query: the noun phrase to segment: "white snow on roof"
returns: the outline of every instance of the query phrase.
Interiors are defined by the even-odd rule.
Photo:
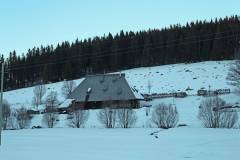
[[[93,88],[88,88],[87,92],[90,93],[92,89]]]
[[[132,87],[131,88],[132,92],[133,90],[134,95],[136,98],[142,100],[140,99],[144,99],[144,98],[141,94],[136,88]]]

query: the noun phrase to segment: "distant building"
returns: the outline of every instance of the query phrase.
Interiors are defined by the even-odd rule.
[[[106,74],[102,75],[95,75],[87,76],[73,92],[69,97],[69,99],[73,99],[74,100],[72,106],[73,107],[77,108],[90,109],[95,109],[107,107],[116,108],[136,108],[140,107],[139,101],[144,99],[143,98],[139,92],[138,94],[138,90],[130,86],[125,78],[125,74]]]

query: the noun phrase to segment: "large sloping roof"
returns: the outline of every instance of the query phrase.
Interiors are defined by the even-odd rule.
[[[102,75],[97,75],[87,76],[79,85],[73,92],[69,97],[70,99],[74,99],[77,101],[81,102],[85,101],[87,95],[89,92],[89,96],[88,101],[98,101],[119,100],[125,100],[142,99],[142,97],[138,96],[137,92],[139,92],[135,89],[130,87],[128,83],[125,78],[124,74],[107,74]]]

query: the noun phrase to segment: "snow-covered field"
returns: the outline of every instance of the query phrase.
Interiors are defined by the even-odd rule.
[[[3,131],[3,146],[0,147],[0,159],[5,160],[77,160],[81,159],[86,160],[150,160],[156,159],[169,160],[181,160],[185,159],[204,160],[214,160],[239,159],[240,137],[239,130],[235,129],[213,129],[195,128],[184,127],[164,130],[150,128],[118,129],[86,129],[64,129],[60,128],[50,129],[7,131]],[[149,135],[156,131],[160,132],[153,135]]]
[[[148,93],[148,85],[149,81],[151,85],[151,93],[170,93],[174,91],[185,91],[188,87],[192,89],[191,91],[186,91],[190,94],[196,94],[198,90],[202,88],[209,89],[210,85],[212,90],[217,89],[221,89],[228,88],[232,89],[232,87],[227,84],[226,78],[228,71],[229,67],[232,65],[233,61],[211,61],[207,62],[204,62],[188,64],[180,64],[168,65],[153,67],[149,67],[139,68],[121,71],[126,74],[126,78],[130,85],[133,86],[137,89],[142,93]],[[4,98],[14,107],[19,107],[22,105],[29,108],[32,108],[33,89],[34,87],[27,88],[10,91],[4,93]],[[51,91],[58,91],[58,98],[60,102],[64,102],[64,98],[61,93],[61,88],[64,82],[59,82],[46,85],[47,91],[46,95]],[[84,79],[79,79],[75,81],[77,85]]]
[[[153,67],[147,67],[134,69],[123,71],[126,75],[127,81],[138,89],[143,93],[148,93],[148,82],[152,84],[151,93],[162,93],[166,92],[170,93],[174,91],[185,91],[189,87],[194,90],[187,92],[190,94],[196,94],[197,90],[201,88],[209,89],[210,84],[212,90],[222,88],[232,88],[227,83],[226,78],[229,68],[233,63],[233,61],[207,61],[209,62],[204,62],[188,64],[182,64],[168,65]]]
[[[229,67],[232,65],[233,61],[210,61],[208,62],[204,62],[188,64],[179,64],[140,68],[133,69],[122,71],[125,75],[128,82],[142,93],[148,93],[148,88],[147,86],[150,81],[151,85],[151,93],[170,93],[174,91],[184,91],[188,88],[193,89],[187,92],[189,95],[196,94],[198,89],[203,88],[208,89],[210,84],[212,90],[219,89],[230,88],[233,92],[232,86],[228,85],[226,79]],[[179,123],[183,124],[187,124],[191,126],[196,126],[200,127],[201,125],[197,117],[198,108],[203,97],[197,96],[189,96],[185,98],[174,98],[157,99],[147,104],[152,105],[151,109],[161,103],[175,103],[180,115],[180,119]],[[23,106],[29,108],[35,108],[32,106],[33,90],[33,86],[28,88],[20,89],[7,92],[4,93],[4,98],[10,103],[13,108],[17,108]],[[146,116],[145,111],[145,107],[141,109],[137,110],[138,121],[135,127],[149,127],[149,116]],[[61,93],[61,88],[64,82],[59,82],[46,85],[47,91],[46,95],[51,91],[57,91],[59,101],[63,103],[64,99]],[[99,123],[96,116],[97,110],[90,110],[90,117],[85,127],[90,128],[103,127]],[[221,98],[225,99],[229,103],[235,103],[240,101],[237,95],[233,94],[221,95]],[[34,117],[31,126],[35,126],[39,125],[42,126],[42,114]],[[61,115],[57,127],[66,127],[67,123],[65,115]],[[77,86],[83,79],[75,80]]]
[[[240,133],[239,129],[207,129],[202,127],[200,122],[197,117],[199,106],[204,97],[196,96],[189,96],[185,98],[172,98],[156,99],[150,102],[143,102],[142,104],[152,105],[150,112],[160,103],[174,103],[178,109],[179,115],[179,124],[187,124],[187,127],[183,127],[165,130],[148,127],[152,126],[150,122],[151,112],[148,117],[146,114],[146,107],[136,110],[138,120],[135,128],[129,129],[122,129],[118,128],[112,129],[104,129],[97,119],[98,110],[90,110],[90,116],[84,128],[78,129],[67,128],[67,124],[66,115],[61,115],[58,125],[53,129],[32,129],[9,131],[3,131],[3,146],[0,147],[0,160],[17,160],[15,159],[36,160],[52,159],[61,160],[66,159],[73,160],[77,159],[92,160],[116,160],[120,159],[133,160],[164,159],[163,160],[187,159],[212,160],[239,159],[240,137]],[[128,82],[142,93],[148,93],[148,83],[151,82],[151,93],[160,93],[178,91],[184,91],[188,88],[193,89],[186,92],[190,95],[196,94],[198,89],[203,88],[208,89],[210,85],[212,90],[230,88],[233,92],[233,88],[227,84],[226,78],[229,68],[234,61],[213,61],[189,64],[179,64],[154,67],[139,68],[122,71],[125,75]],[[33,87],[4,92],[4,98],[15,108],[22,106],[29,108],[33,108],[31,103],[33,96]],[[64,102],[64,98],[61,94],[61,89],[63,82],[48,84],[46,96],[51,91],[57,91],[60,102]],[[240,101],[239,96],[233,93],[219,96],[231,104],[233,104]],[[32,120],[31,126],[43,126],[42,121],[42,115],[37,115]],[[77,85],[84,79],[79,79],[75,81]],[[157,130],[157,134],[149,135]]]

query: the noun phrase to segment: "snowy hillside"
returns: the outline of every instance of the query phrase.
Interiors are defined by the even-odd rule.
[[[50,129],[45,128],[41,129],[3,130],[3,145],[0,149],[0,156],[5,160],[25,159],[26,160],[34,160],[52,159],[63,160],[67,159],[72,160],[84,159],[93,160],[97,159],[102,160],[146,160],[150,159],[179,160],[187,159],[206,160],[214,160],[239,159],[240,136],[239,129],[221,129],[203,128],[197,116],[200,103],[205,97],[195,95],[198,89],[203,88],[208,89],[209,84],[212,89],[220,89],[229,88],[233,90],[226,82],[226,76],[233,61],[221,61],[219,62],[205,62],[190,64],[179,64],[154,67],[140,68],[122,71],[125,75],[128,82],[142,93],[148,93],[147,86],[150,80],[151,86],[151,93],[160,93],[178,91],[185,91],[187,87],[193,89],[187,93],[191,95],[184,98],[169,98],[155,99],[149,102],[142,102],[141,105],[151,105],[149,115],[146,115],[147,108],[136,109],[137,119],[137,123],[134,128],[126,129],[119,128],[109,129],[105,129],[98,120],[96,115],[99,110],[90,110],[90,116],[84,127],[86,128],[74,129],[68,127],[67,115],[60,115],[58,123],[54,128]],[[179,123],[188,125],[184,127],[178,127],[166,130],[154,128],[151,122],[151,113],[158,104],[163,102],[169,104],[175,104],[179,113]],[[4,97],[15,108],[22,106],[32,108],[33,87],[5,92]],[[63,103],[64,99],[61,93],[62,82],[47,85],[47,94],[51,91],[58,91],[59,100]],[[232,93],[219,96],[228,103],[235,103],[240,101],[236,94]],[[42,122],[42,114],[33,117],[30,127],[35,126],[41,126],[46,127]],[[74,81],[78,84],[84,79],[79,79]]]
[[[151,93],[162,93],[166,92],[170,93],[174,91],[185,91],[189,87],[194,90],[187,92],[190,94],[196,94],[197,90],[202,88],[209,89],[209,84],[211,87],[211,89],[226,88],[232,88],[226,82],[226,78],[228,71],[229,67],[232,65],[233,61],[210,61],[206,62],[187,64],[183,64],[167,65],[155,67],[150,67],[140,68],[123,71],[126,75],[127,80],[138,89],[143,93],[148,93],[148,89],[147,86],[149,81],[152,86]]]
[[[174,91],[185,91],[188,87],[194,90],[188,91],[188,94],[196,94],[197,90],[201,88],[209,89],[208,88],[210,84],[211,89],[217,89],[232,88],[227,84],[226,79],[227,74],[229,68],[234,61],[210,61],[206,62],[187,64],[180,64],[168,65],[153,67],[149,67],[139,68],[121,71],[126,74],[126,78],[128,82],[142,93],[148,93],[148,85],[149,81],[151,85],[151,93],[163,93],[165,92],[170,93]],[[32,104],[33,92],[33,87],[26,88],[10,91],[4,93],[4,98],[14,107],[18,107],[22,105],[26,107],[31,108]],[[46,95],[51,91],[58,91],[58,99],[63,103],[64,99],[61,93],[61,88],[64,82],[59,82],[46,85],[47,91]],[[75,81],[77,85],[84,79],[79,79]]]
[[[212,89],[220,89],[229,88],[234,89],[226,83],[226,77],[229,68],[234,61],[212,61],[210,62],[205,62],[189,64],[178,64],[153,67],[139,68],[121,71],[126,74],[126,78],[128,82],[142,93],[148,93],[148,89],[147,86],[150,80],[151,86],[151,93],[162,93],[166,92],[170,93],[174,91],[185,91],[187,87],[193,89],[187,92],[189,95],[196,94],[198,89],[203,88],[208,89],[209,84]],[[198,108],[203,97],[199,96],[189,96],[185,98],[171,98],[157,99],[147,103],[147,105],[157,106],[158,104],[163,102],[168,103],[175,103],[180,114],[179,124],[186,124],[199,127],[201,125],[197,117]],[[28,88],[20,89],[4,93],[4,99],[7,99],[10,104],[15,108],[17,108],[23,105],[28,108],[33,108],[31,103],[33,96],[33,86]],[[137,110],[138,121],[136,127],[149,127],[150,116],[146,116],[145,108]],[[61,88],[64,82],[57,82],[59,83],[46,84],[47,92],[45,96],[51,91],[57,91],[60,102],[64,102],[64,98],[61,93]],[[99,110],[91,110],[89,119],[87,122],[86,127],[94,128],[97,127],[101,127],[96,115]],[[221,98],[225,99],[228,103],[234,103],[239,102],[238,96],[234,94],[221,95]],[[32,126],[42,125],[41,118],[42,120],[42,115],[36,115],[32,121]],[[65,115],[61,115],[57,127],[66,127],[67,124]],[[77,86],[84,79],[75,80]],[[147,102],[142,102],[143,106]]]
[[[4,92],[4,99],[8,101],[11,105],[12,107],[17,108],[23,106],[27,108],[33,108],[32,104],[32,100],[34,95],[33,91],[34,87],[29,87],[27,88],[19,89],[6,92]],[[63,102],[64,100],[64,98],[61,92],[61,88],[63,84],[63,82],[56,82],[58,83],[47,84],[46,87],[47,91],[43,99],[52,91],[57,91],[58,93],[58,98],[60,102]],[[77,85],[81,83],[80,82],[84,79],[77,79],[79,80],[74,80]]]

